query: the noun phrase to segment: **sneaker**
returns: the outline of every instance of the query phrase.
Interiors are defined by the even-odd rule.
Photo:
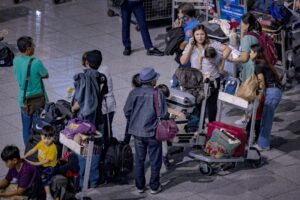
[[[164,158],[162,159],[163,163],[167,169],[168,168],[172,165],[171,164],[169,158],[169,156],[167,155],[162,157]]]
[[[157,194],[162,191],[162,186],[161,185],[157,188],[159,189],[154,190],[152,189],[151,188],[150,193],[154,195],[155,194]]]
[[[0,33],[0,40],[1,42],[8,33],[8,31],[4,29],[5,30],[1,30]]]
[[[245,117],[242,117],[242,118],[234,122],[235,124],[242,127],[246,127],[248,122],[247,118],[246,120]]]
[[[125,47],[124,52],[123,50],[123,55],[128,56],[132,53],[132,51],[130,47]]]
[[[144,193],[146,191],[146,187],[145,187],[141,189],[138,189],[137,187],[137,192],[140,193]]]
[[[254,144],[253,147],[255,147],[258,151],[262,152],[265,151],[269,151],[270,149],[270,147],[262,148],[257,144]]]
[[[152,48],[147,50],[147,55],[152,56],[152,55],[157,56],[163,56],[164,54],[164,53],[156,48]]]

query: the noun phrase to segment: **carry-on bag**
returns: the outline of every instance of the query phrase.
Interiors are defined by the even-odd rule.
[[[170,95],[168,99],[166,99],[168,107],[176,110],[180,112],[187,113],[192,113],[195,107],[195,97],[191,94],[187,92],[184,92],[180,90],[176,89],[170,89]]]
[[[241,144],[237,147],[232,155],[234,157],[239,157],[244,155],[245,151],[245,145],[247,141],[247,136],[245,131],[241,128],[226,124],[222,122],[215,121],[208,124],[207,139],[208,140],[210,139],[215,128],[216,129],[221,129],[229,133],[239,140],[240,140]]]

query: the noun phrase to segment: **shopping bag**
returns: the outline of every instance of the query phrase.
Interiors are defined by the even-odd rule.
[[[241,143],[241,141],[229,133],[224,130],[220,129],[214,129],[212,136],[207,142],[205,148],[205,152],[212,156],[216,158],[228,158],[232,156],[235,151],[235,150]]]

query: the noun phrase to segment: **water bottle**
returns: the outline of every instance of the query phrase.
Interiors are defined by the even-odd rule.
[[[67,90],[67,99],[70,100],[72,98],[73,94],[73,92],[74,88],[72,87],[68,87]]]

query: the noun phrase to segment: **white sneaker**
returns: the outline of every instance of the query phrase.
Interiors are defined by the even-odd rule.
[[[9,32],[5,29],[4,29],[0,31],[0,38],[1,38],[5,37],[8,33]]]
[[[239,126],[244,127],[246,127],[248,122],[247,118],[246,120],[245,117],[243,117],[240,119],[235,121],[234,123]]]
[[[262,148],[257,144],[254,144],[253,147],[255,147],[258,151],[262,152],[265,151],[269,151],[270,149],[270,147]]]
[[[150,193],[154,195],[155,194],[157,194],[162,191],[162,186],[160,185],[157,190],[152,190],[151,188]]]
[[[137,192],[140,193],[144,193],[146,191],[146,187],[145,187],[141,189],[137,189]]]

